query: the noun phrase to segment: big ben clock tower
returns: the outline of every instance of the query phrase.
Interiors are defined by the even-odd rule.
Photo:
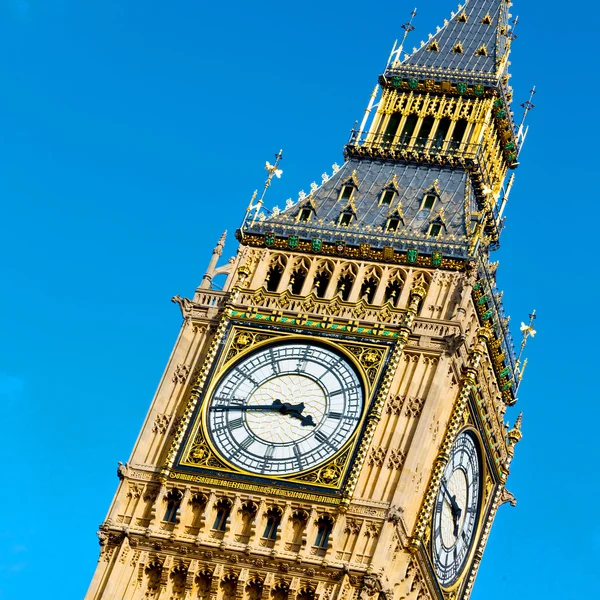
[[[511,39],[509,1],[469,0],[410,56],[395,46],[362,121],[345,147],[345,163],[286,208],[268,211],[254,199],[237,233],[239,251],[225,266],[218,266],[226,238],[219,240],[207,272],[192,299],[174,297],[184,317],[181,331],[129,461],[119,467],[119,486],[100,532],[101,556],[86,599],[369,600],[457,600],[469,597],[498,506],[514,499],[505,487],[522,422],[505,426],[505,408],[514,404],[523,367],[514,350],[489,254],[498,247],[504,209],[524,135],[513,123],[508,70]],[[216,274],[227,278],[222,292],[211,287]],[[267,164],[269,179],[278,174],[279,154],[274,165]]]

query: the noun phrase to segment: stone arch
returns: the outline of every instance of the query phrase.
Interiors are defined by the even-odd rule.
[[[336,288],[336,295],[341,299],[347,302],[349,298],[356,279],[358,267],[352,263],[345,263],[340,271],[337,281]]]
[[[219,584],[219,589],[218,596],[220,600],[235,600],[237,588],[238,580],[237,576],[232,573],[224,575]]]
[[[382,277],[382,268],[375,266],[371,266],[366,271],[362,283],[360,293],[360,298],[369,304],[373,304],[375,298],[376,292]]]
[[[155,558],[145,567],[144,571],[146,578],[146,598],[152,598],[156,596],[161,586],[161,582],[163,566],[162,562],[159,559]]]
[[[198,600],[209,600],[211,596],[211,589],[213,573],[209,569],[205,569],[197,574],[195,580],[197,591],[197,596]]]
[[[318,298],[325,298],[326,294],[334,272],[334,263],[328,260],[321,260],[317,263],[313,282],[314,280],[313,291]]]
[[[290,519],[292,525],[291,540],[291,550],[294,552],[300,550],[310,515],[303,509],[298,509],[291,514]]]
[[[239,511],[241,518],[240,520],[239,541],[243,543],[247,543],[252,533],[255,517],[259,508],[256,503],[250,500],[247,500],[241,504]]]
[[[271,292],[277,292],[279,287],[280,282],[287,265],[287,257],[282,254],[274,254],[271,258],[265,279],[264,287]]]
[[[299,257],[294,260],[289,282],[288,288],[292,294],[300,296],[310,269],[311,263],[310,259],[306,257]]]
[[[169,576],[173,597],[180,598],[184,595],[186,587],[186,582],[188,570],[186,566],[181,564],[174,567],[171,572]]]
[[[245,590],[245,598],[248,600],[260,600],[262,597],[263,587],[264,583],[262,579],[258,577],[253,577],[246,583]]]
[[[271,591],[271,596],[272,600],[287,600],[289,593],[289,584],[284,581],[280,581],[275,585]]]
[[[166,510],[163,519],[163,521],[174,523],[178,522],[180,504],[183,498],[183,494],[180,490],[173,488],[165,495],[164,500],[166,504]]]
[[[396,307],[398,306],[398,302],[406,280],[406,273],[400,269],[395,269],[389,273],[386,287],[383,298],[383,303],[389,302]]]

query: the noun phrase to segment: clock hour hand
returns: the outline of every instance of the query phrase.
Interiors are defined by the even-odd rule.
[[[277,398],[273,403],[273,407],[278,407],[281,414],[288,415],[301,421],[301,426],[310,426],[314,427],[316,425],[311,415],[301,415],[305,407],[304,403],[293,405],[289,403],[283,403]]]
[[[454,536],[457,537],[458,535],[458,521],[462,513],[462,511],[458,505],[456,501],[456,495],[451,495],[444,481],[443,478],[441,482],[444,492],[448,499],[451,507],[451,511],[454,525]]]

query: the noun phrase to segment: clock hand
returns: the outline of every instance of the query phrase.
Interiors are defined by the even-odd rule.
[[[316,425],[311,415],[301,415],[305,407],[304,403],[300,403],[296,405],[292,405],[291,403],[283,403],[278,398],[270,405],[241,405],[215,406],[211,407],[211,410],[216,410],[227,411],[231,410],[248,411],[272,411],[295,418],[301,421],[302,426],[314,426]]]
[[[451,495],[445,483],[444,479],[442,479],[441,483],[445,493],[448,499],[451,507],[452,516],[456,532],[458,524],[458,519],[460,519],[462,512],[456,501],[456,495]],[[455,537],[459,534],[455,533]]]
[[[299,419],[302,426],[314,426],[316,425],[311,415],[301,415],[305,407],[304,402],[296,405],[292,405],[289,403],[283,403],[279,400],[275,400],[273,404],[275,406],[280,406],[280,410],[281,414],[288,415],[293,418]]]

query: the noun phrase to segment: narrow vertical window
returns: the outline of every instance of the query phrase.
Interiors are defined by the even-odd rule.
[[[352,214],[348,213],[342,213],[340,216],[339,225],[341,226],[348,227],[352,220]]]
[[[354,187],[350,185],[347,185],[342,188],[340,195],[340,200],[350,200],[354,191]]]
[[[429,232],[429,236],[432,237],[436,237],[440,234],[442,227],[443,226],[440,224],[435,223],[430,225]]]
[[[387,189],[389,190],[384,190],[381,196],[380,201],[380,205],[391,205],[393,201],[396,194],[395,190],[391,190]]]
[[[426,210],[430,212],[433,208],[437,199],[435,195],[431,194],[427,194],[424,199],[421,208],[421,210]]]
[[[265,528],[263,535],[263,538],[272,540],[276,539],[278,530],[281,522],[281,511],[278,507],[274,507],[270,509],[266,512],[267,520]]]
[[[310,219],[312,212],[312,210],[308,208],[303,208],[300,212],[298,221],[303,222],[308,222]]]
[[[167,522],[174,523],[177,521],[177,511],[179,510],[183,494],[178,490],[175,489],[170,491],[167,495],[165,499],[167,502],[167,508],[163,520]]]
[[[317,534],[314,545],[320,548],[326,548],[333,528],[333,520],[329,517],[320,517],[317,523],[318,527]]]
[[[215,506],[216,512],[215,520],[213,524],[213,529],[219,531],[225,531],[228,517],[230,513],[231,507],[231,502],[227,499],[222,499],[217,502]]]

